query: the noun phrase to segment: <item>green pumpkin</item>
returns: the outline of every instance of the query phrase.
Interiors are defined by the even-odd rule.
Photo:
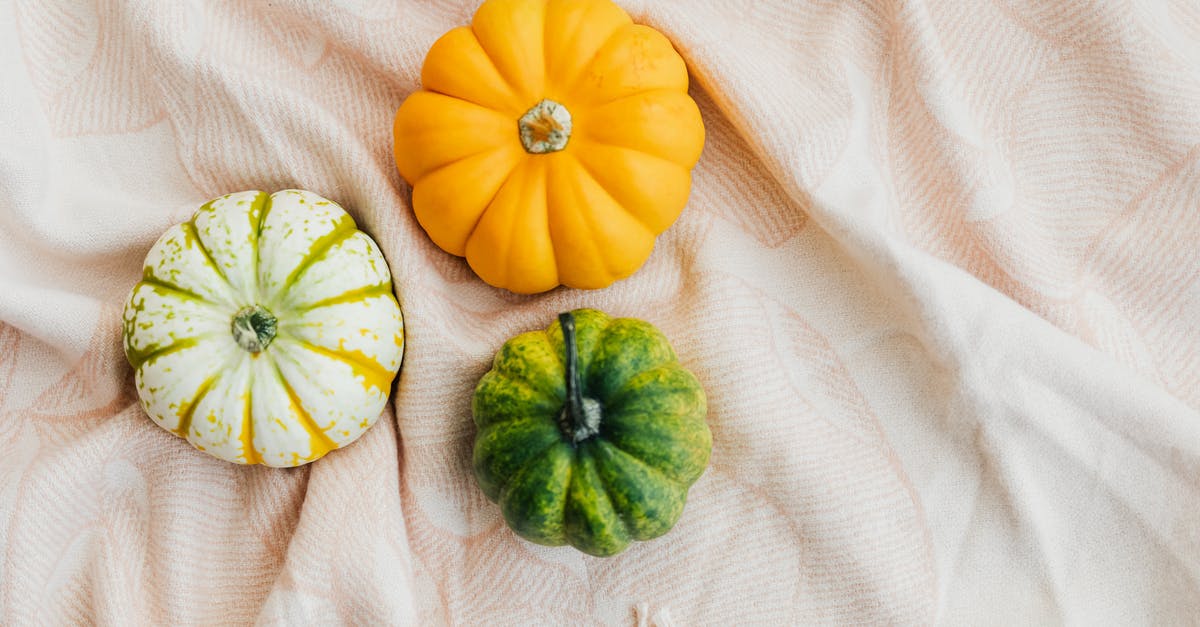
[[[546,330],[521,334],[509,340],[496,355],[493,367],[478,383],[473,398],[473,415],[478,430],[474,450],[474,470],[479,485],[491,501],[499,503],[506,522],[519,535],[535,543],[553,546],[567,544],[592,555],[611,556],[625,549],[632,540],[648,540],[665,534],[681,516],[689,487],[702,475],[711,453],[711,434],[705,421],[706,398],[697,378],[679,364],[675,352],[661,332],[647,322],[629,318],[614,319],[597,310],[582,309],[563,314]]]

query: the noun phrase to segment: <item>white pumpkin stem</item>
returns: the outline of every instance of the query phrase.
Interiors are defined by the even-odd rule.
[[[597,400],[583,396],[581,376],[578,363],[578,348],[576,342],[575,320],[572,313],[564,312],[558,316],[563,335],[565,358],[566,402],[560,416],[560,424],[565,434],[575,445],[598,433],[602,414],[601,404]]]
[[[251,353],[258,353],[265,349],[275,337],[277,330],[277,319],[266,309],[257,305],[245,307],[237,312],[234,316],[231,323],[231,331],[235,341],[240,347]]]
[[[518,121],[519,133],[523,146],[528,153],[539,154],[554,152],[564,149],[568,143],[572,130],[572,117],[564,105],[549,99],[543,99],[527,111]]]

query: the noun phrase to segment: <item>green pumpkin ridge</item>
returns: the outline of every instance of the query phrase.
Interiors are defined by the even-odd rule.
[[[498,502],[505,520],[518,535],[534,543],[552,546],[565,545],[564,522],[567,495],[573,464],[574,451],[564,443],[550,446],[541,456],[532,458],[530,462],[522,467],[500,491]]]
[[[585,386],[589,393],[607,406],[612,398],[633,378],[642,372],[664,365],[677,362],[677,357],[665,336],[649,323],[629,318],[620,318],[612,321],[607,327],[595,350],[585,376]]]
[[[483,428],[496,423],[528,416],[538,416],[557,413],[564,403],[560,394],[549,394],[522,380],[517,380],[494,370],[486,374],[479,382],[472,400],[472,412],[477,428]]]
[[[493,361],[493,370],[514,381],[518,381],[545,394],[562,398],[565,386],[562,358],[559,352],[552,344],[545,332],[536,331],[521,334],[508,340],[497,353]]]
[[[708,463],[711,443],[711,434],[707,429],[679,426],[686,423],[672,423],[646,418],[642,423],[629,426],[610,421],[600,433],[603,441],[659,473],[682,488],[687,489],[701,476]]]
[[[605,406],[614,412],[631,411],[638,411],[646,413],[695,413],[699,411],[701,420],[706,412],[706,401],[703,390],[695,376],[677,362],[668,362],[636,374],[606,399]]]
[[[675,524],[682,512],[686,489],[662,473],[633,456],[602,440],[597,440],[593,447],[598,476],[617,512],[635,540],[648,540],[664,534]]]
[[[497,501],[502,490],[514,477],[518,471],[537,457],[546,454],[550,447],[562,442],[556,425],[551,425],[535,417],[493,424],[480,430],[477,436],[473,457],[474,470],[481,487],[490,500]]]
[[[606,404],[606,416],[601,426],[601,435],[606,441],[686,487],[698,479],[707,465],[711,448],[711,434],[705,421],[707,410],[706,399],[697,379],[676,361],[636,374]]]
[[[596,472],[595,462],[591,455],[579,450],[577,454],[575,470],[572,475],[565,512],[564,527],[567,540],[574,547],[588,554],[603,557],[613,555],[625,549],[632,539],[628,527],[614,509],[606,488]]]

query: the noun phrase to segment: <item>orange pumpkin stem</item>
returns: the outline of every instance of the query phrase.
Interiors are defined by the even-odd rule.
[[[518,121],[519,133],[524,149],[531,154],[541,154],[559,151],[566,147],[572,131],[572,120],[569,111],[561,104],[549,99],[543,99],[527,111]]]

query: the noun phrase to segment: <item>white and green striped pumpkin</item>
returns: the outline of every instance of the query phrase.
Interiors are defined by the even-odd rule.
[[[404,352],[403,315],[393,294],[389,269],[377,246],[339,205],[307,191],[288,190],[269,195],[257,190],[227,195],[203,205],[190,221],[170,228],[153,246],[145,261],[142,280],[134,287],[124,311],[124,346],[144,409],[158,425],[182,437],[202,451],[231,462],[289,467],[310,462],[357,439],[377,420],[387,400]]]

